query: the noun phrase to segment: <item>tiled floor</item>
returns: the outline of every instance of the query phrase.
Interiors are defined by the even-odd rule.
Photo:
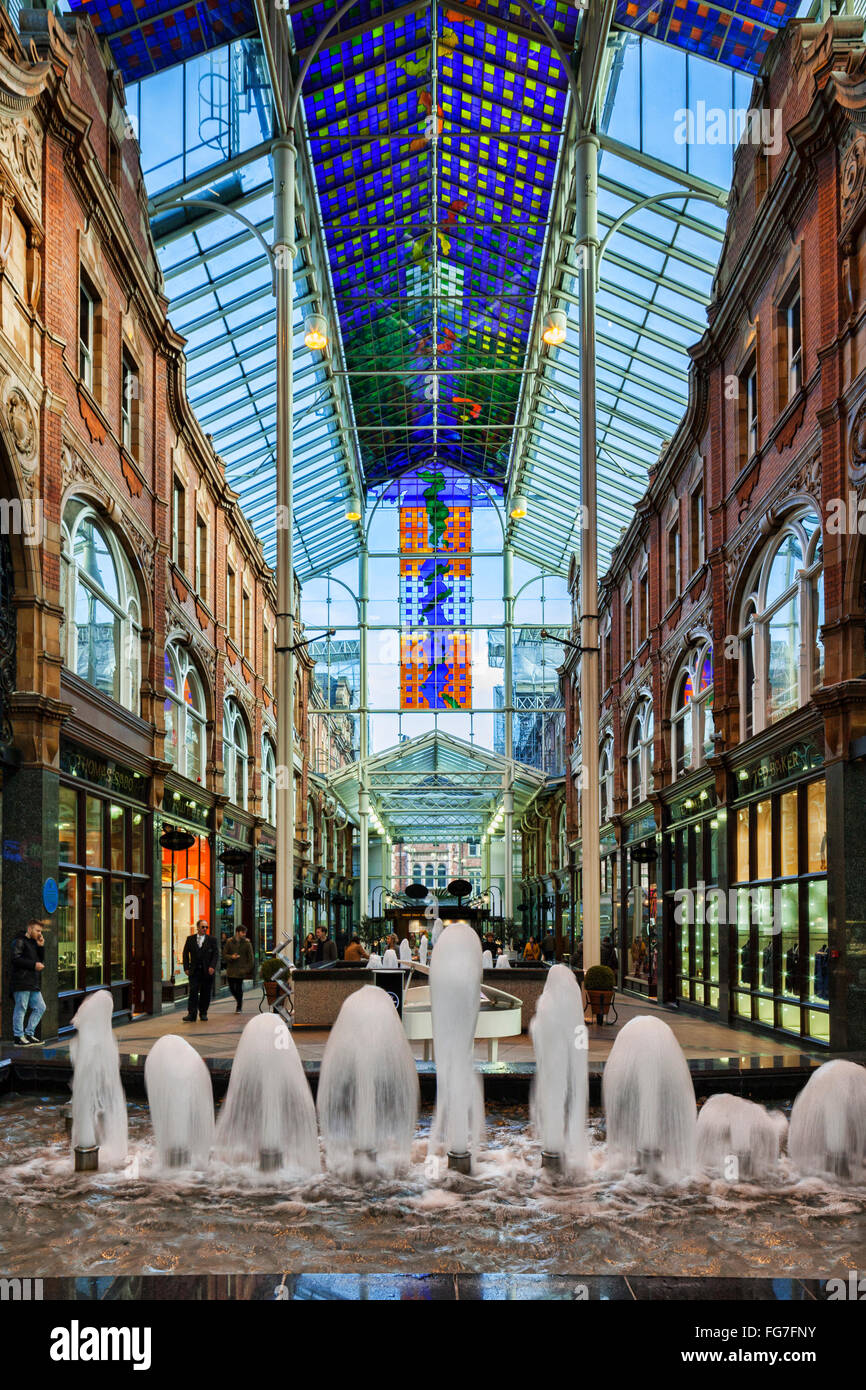
[[[645,1000],[621,998],[616,1001],[618,1023],[600,1028],[594,1024],[589,1026],[589,1063],[604,1061],[621,1027],[636,1015],[654,1013],[670,1025],[688,1059],[797,1056],[803,1050],[797,1045],[661,1008]],[[229,1058],[233,1056],[240,1032],[256,1011],[262,998],[260,987],[246,992],[243,1013],[237,1015],[233,998],[215,1000],[210,1007],[207,1022],[186,1023],[182,1021],[184,1005],[156,1017],[146,1017],[118,1027],[115,1031],[120,1052],[134,1056],[146,1054],[157,1039],[167,1033],[181,1033],[204,1057]],[[324,1029],[296,1029],[294,1037],[303,1061],[321,1060],[328,1034]],[[533,1062],[530,1038],[524,1033],[518,1037],[502,1040],[499,1047],[499,1062]],[[486,1043],[478,1043],[475,1056],[479,1062],[488,1060]],[[412,1046],[419,1061],[423,1054],[423,1044],[417,1043]],[[39,1049],[25,1049],[35,1059]]]

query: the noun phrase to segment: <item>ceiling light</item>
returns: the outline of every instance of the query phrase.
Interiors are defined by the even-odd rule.
[[[328,340],[327,324],[323,315],[317,314],[310,314],[305,321],[305,331],[304,342],[309,349],[322,351],[327,346]]]
[[[555,346],[561,344],[567,336],[567,319],[564,310],[548,310],[544,317],[542,336],[544,343]]]

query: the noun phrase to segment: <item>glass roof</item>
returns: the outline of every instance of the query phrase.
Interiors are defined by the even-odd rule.
[[[357,0],[312,62],[303,88],[303,130],[298,133],[301,219],[295,316],[296,562],[301,578],[348,558],[358,541],[341,503],[363,481],[373,487],[406,466],[437,460],[528,496],[531,509],[511,535],[518,552],[563,574],[579,544],[577,318],[572,216],[574,197],[570,144],[562,139],[572,117],[565,66],[527,9],[547,20],[567,53],[580,48],[582,12],[567,0],[428,0],[420,4]],[[598,299],[599,552],[602,569],[687,401],[688,346],[700,337],[722,238],[733,142],[680,138],[681,112],[748,107],[751,80],[776,29],[797,11],[800,0],[718,5],[690,0],[616,0],[613,29],[605,44],[600,111],[599,221],[601,235],[628,209],[661,193],[677,195],[638,209],[605,249]],[[252,0],[202,0],[179,7],[166,0],[74,0],[107,39],[129,89],[173,322],[188,339],[188,393],[272,562],[275,556],[275,447],[274,308],[266,254],[242,225],[206,209],[168,209],[179,197],[216,199],[271,235],[270,90]],[[296,70],[339,0],[313,0],[283,9]],[[306,351],[299,336],[305,306],[323,307],[332,324],[330,358]],[[560,348],[538,350],[538,314],[553,305],[566,309],[570,335]]]

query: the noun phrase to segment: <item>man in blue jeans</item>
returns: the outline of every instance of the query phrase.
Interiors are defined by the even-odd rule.
[[[11,987],[14,999],[13,1016],[13,1033],[15,1043],[19,1045],[42,1045],[34,1035],[46,1008],[41,991],[41,974],[44,969],[44,943],[42,923],[34,919],[29,922],[26,928],[14,936],[11,947]],[[29,1008],[26,1028],[25,1019]]]

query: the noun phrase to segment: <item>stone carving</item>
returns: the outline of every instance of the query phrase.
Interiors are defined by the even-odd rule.
[[[843,227],[852,215],[859,203],[863,194],[866,177],[866,135],[858,133],[852,141],[844,157],[840,180],[841,216]]]
[[[22,460],[32,459],[36,454],[38,437],[35,416],[31,406],[24,395],[17,387],[9,393],[6,403],[6,415],[17,453]]]
[[[849,471],[850,480],[854,486],[860,486],[866,479],[866,399],[860,405],[856,413],[850,436],[850,448]]]
[[[0,118],[0,153],[12,176],[26,204],[41,218],[42,204],[41,187],[42,137],[33,130],[30,122],[19,117],[13,120]]]

